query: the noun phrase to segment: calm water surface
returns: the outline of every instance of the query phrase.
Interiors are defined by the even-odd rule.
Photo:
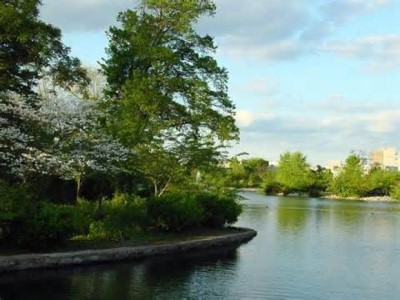
[[[237,225],[257,229],[258,235],[252,241],[236,250],[229,249],[145,260],[140,262],[129,262],[91,267],[44,271],[34,271],[0,275],[0,299],[208,299],[400,299],[400,204],[352,202],[327,200],[267,197],[251,193],[242,193],[248,199],[243,213]]]

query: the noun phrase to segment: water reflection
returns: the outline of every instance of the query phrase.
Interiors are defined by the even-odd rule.
[[[198,288],[207,290],[206,282],[200,282],[196,280],[201,272],[206,274],[216,270],[224,270],[225,275],[233,273],[238,259],[236,249],[227,248],[185,255],[160,257],[139,262],[129,263],[104,264],[104,265],[55,270],[20,272],[0,275],[0,299],[25,299],[28,294],[30,299],[153,299],[165,293],[176,299],[191,292],[186,285],[190,282],[199,285]]]
[[[277,207],[277,222],[278,228],[282,233],[286,232],[290,234],[297,234],[303,230],[306,224],[312,213],[312,211],[304,205],[304,199],[292,198],[294,199],[286,199],[286,201],[281,201]]]

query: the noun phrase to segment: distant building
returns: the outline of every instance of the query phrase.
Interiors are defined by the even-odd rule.
[[[334,176],[338,175],[341,170],[343,166],[343,163],[339,160],[331,160],[327,162],[326,169],[329,169],[332,173]]]
[[[399,170],[399,160],[398,153],[396,149],[392,147],[386,147],[388,148],[377,149],[379,150],[374,150],[369,153],[369,162],[371,166],[372,166],[376,165],[388,170]]]

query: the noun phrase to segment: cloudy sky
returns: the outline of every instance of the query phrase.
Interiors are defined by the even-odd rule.
[[[400,147],[400,0],[232,0],[216,0],[217,12],[214,18],[201,20],[197,30],[214,36],[218,46],[217,59],[230,72],[230,94],[237,107],[237,121],[241,131],[241,142],[232,149],[232,154],[244,151],[252,156],[263,157],[272,161],[278,160],[281,152],[301,150],[311,163],[324,165],[330,159],[344,160],[352,150],[368,152],[373,149],[390,146]],[[118,11],[133,7],[133,0],[43,0],[42,18],[63,29],[65,43],[72,48],[73,54],[88,64],[94,64],[105,56],[104,49],[107,45],[105,30],[114,23]]]

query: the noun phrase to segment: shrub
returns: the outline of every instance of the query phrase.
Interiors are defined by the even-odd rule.
[[[175,193],[173,194],[167,194],[157,198],[150,198],[148,204],[148,209],[149,217],[152,222],[152,225],[158,229],[166,231],[181,231],[188,228],[200,225],[204,219],[204,209],[197,200],[196,196],[185,193]]]
[[[264,183],[262,187],[263,187],[265,195],[276,195],[280,193],[282,193],[283,189],[281,185],[277,182],[270,182],[268,183]]]
[[[23,247],[34,249],[40,249],[60,243],[73,236],[82,233],[84,229],[86,221],[84,216],[75,206],[67,205],[56,205],[45,202],[40,202],[38,203],[32,203],[26,206],[23,212],[18,218],[18,222],[12,231],[11,240]]]
[[[391,198],[395,199],[396,200],[400,200],[400,185],[397,185],[397,186],[393,188],[390,194]]]
[[[134,233],[145,230],[147,227],[148,222],[147,211],[147,205],[145,200],[138,197],[125,194],[117,194],[112,200],[104,202],[101,213],[102,217],[97,219],[93,218],[94,221],[90,224],[89,233],[89,237],[92,239],[109,239],[114,240],[127,239],[131,238]]]
[[[236,222],[238,217],[242,211],[242,206],[238,202],[237,198],[235,194],[223,194],[219,195],[206,193],[196,195],[197,200],[204,209],[205,213],[202,223],[203,226],[212,227],[217,227],[219,228]]]
[[[29,194],[27,188],[21,185],[12,185],[3,180],[0,179],[0,219],[6,218],[8,219],[12,217],[12,216],[16,216],[21,209],[21,204],[26,203],[29,199]]]
[[[236,222],[242,210],[242,206],[238,203],[235,193],[222,193],[218,194],[208,193],[171,193],[158,198],[150,199],[148,203],[149,217],[152,221],[153,226],[159,229],[167,231],[180,231],[198,226],[216,227],[220,228],[226,225]]]

